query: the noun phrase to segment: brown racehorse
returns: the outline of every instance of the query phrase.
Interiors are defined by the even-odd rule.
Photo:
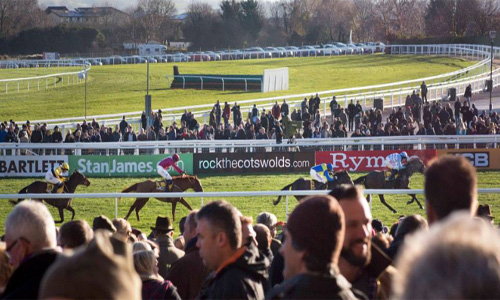
[[[425,168],[424,164],[420,158],[416,157],[411,157],[408,161],[405,169],[400,170],[395,180],[387,181],[385,179],[384,171],[373,171],[355,180],[353,184],[359,184],[364,185],[368,189],[409,189],[409,182],[410,178],[414,173],[418,172],[423,173]],[[394,213],[398,212],[390,206],[385,200],[384,196],[381,194],[379,194],[380,201],[388,208]],[[413,198],[406,204],[410,204],[416,201],[420,208],[423,209],[422,205],[417,198],[415,194],[408,194]],[[368,201],[371,201],[371,195],[368,196]]]
[[[203,188],[199,179],[195,176],[190,176],[187,175],[183,176],[179,176],[173,177],[173,183],[172,192],[183,192],[188,189],[192,189],[196,192],[203,192]],[[156,182],[152,180],[148,180],[135,184],[123,190],[122,193],[134,192],[139,193],[144,193],[159,192]],[[156,198],[163,202],[172,203],[172,212],[173,220],[175,220],[175,210],[178,201],[191,211],[192,209],[189,203],[185,199],[181,197],[182,198]],[[149,198],[137,198],[131,207],[125,218],[127,220],[134,209],[135,209],[137,218],[137,220],[140,220],[139,212],[145,205],[149,199]]]
[[[325,184],[319,182],[313,179],[313,180],[302,178],[298,179],[292,183],[284,187],[282,190],[323,190],[328,189],[326,190],[331,190],[338,186],[342,184],[354,184],[350,176],[346,170],[338,171],[333,174],[334,181],[328,182]],[[279,204],[282,196],[279,196],[277,200],[272,203],[275,205]],[[296,200],[300,200],[306,196],[295,196]]]
[[[89,187],[90,183],[89,180],[81,173],[75,170],[70,177],[64,182],[64,186],[63,193],[71,194],[75,192],[77,186],[82,184]],[[62,223],[64,220],[64,216],[63,209],[66,209],[72,213],[71,221],[73,220],[75,215],[75,210],[71,206],[72,198],[64,199],[44,199],[43,197],[40,199],[32,199],[35,200],[43,200],[48,204],[57,208],[58,208],[59,213],[61,220],[54,223]],[[43,181],[36,181],[31,184],[25,187],[19,191],[19,194],[25,194],[29,193],[38,194],[47,194],[46,190],[47,188],[47,183]],[[9,201],[13,204],[16,204],[20,202],[25,199],[19,199],[16,201]]]

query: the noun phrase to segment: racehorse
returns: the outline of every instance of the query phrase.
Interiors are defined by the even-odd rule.
[[[39,199],[32,199],[35,200],[44,201],[48,204],[57,208],[58,208],[59,213],[61,220],[54,223],[60,223],[64,222],[64,216],[63,209],[69,210],[72,214],[71,220],[73,220],[75,215],[75,210],[71,206],[72,198],[62,199],[46,199],[43,198]],[[77,186],[82,184],[88,187],[90,184],[89,180],[81,173],[75,170],[69,178],[64,183],[63,189],[63,193],[71,194],[75,192]],[[18,194],[47,194],[47,183],[43,181],[36,181],[20,190]],[[16,204],[20,202],[25,199],[19,199],[16,201],[10,201],[12,204]]]
[[[355,180],[353,184],[359,184],[363,185],[368,189],[410,189],[409,186],[410,177],[417,172],[423,173],[425,168],[424,164],[420,158],[416,157],[411,157],[408,161],[406,168],[399,171],[397,176],[394,180],[386,181],[384,171],[373,171]],[[383,194],[379,194],[380,201],[394,213],[398,212],[390,206],[385,200]],[[410,204],[416,201],[420,208],[424,209],[415,194],[408,194],[413,198],[406,204]],[[371,195],[368,196],[368,201],[371,201]]]
[[[333,173],[333,181],[327,181],[327,184],[325,184],[313,179],[313,180],[302,178],[297,179],[297,180],[281,189],[284,190],[323,190],[328,189],[326,190],[331,190],[338,186],[342,184],[354,184],[349,174],[346,170],[341,171]],[[275,205],[279,204],[282,196],[280,196],[272,203]],[[295,195],[295,197],[298,201],[307,196],[301,196]]]
[[[177,176],[173,177],[173,183],[172,192],[183,192],[188,189],[192,189],[196,192],[203,192],[203,188],[201,183],[197,176],[183,175],[185,176]],[[164,182],[160,181],[147,180],[136,184],[135,184],[123,190],[122,193],[134,192],[141,193],[159,192],[157,183]],[[178,201],[191,211],[192,209],[188,202],[184,198],[155,198],[163,202],[172,203],[172,212],[173,220],[175,220],[175,211]],[[149,199],[149,197],[145,198],[137,198],[131,207],[125,218],[127,220],[135,208],[137,220],[140,220],[139,212],[145,205]]]

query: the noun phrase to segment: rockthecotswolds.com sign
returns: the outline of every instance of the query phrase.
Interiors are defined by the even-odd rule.
[[[89,177],[110,177],[157,176],[157,163],[169,155],[145,155],[103,156],[89,156],[69,156],[70,170],[77,170]],[[193,170],[192,159],[192,154],[180,154],[181,159],[178,163],[178,166],[189,174],[192,174]],[[171,167],[168,171],[173,175],[178,175]]]
[[[223,174],[236,173],[256,173],[279,172],[291,172],[289,171],[303,172],[308,171],[314,164],[314,152],[279,152],[275,153],[206,153],[194,155],[194,170],[195,174],[219,173]]]

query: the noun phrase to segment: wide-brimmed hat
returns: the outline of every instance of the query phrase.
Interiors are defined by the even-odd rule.
[[[173,229],[172,223],[169,217],[164,217],[158,216],[156,219],[155,227],[151,227],[152,231],[153,230],[172,231]]]
[[[477,216],[482,217],[488,218],[490,219],[494,219],[494,216],[491,215],[491,210],[489,204],[483,204],[485,205],[480,204],[478,207],[477,212]]]

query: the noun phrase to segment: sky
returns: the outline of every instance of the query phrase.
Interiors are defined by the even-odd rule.
[[[82,7],[101,6],[112,6],[118,9],[123,10],[127,8],[135,6],[137,4],[137,0],[39,0],[39,3],[42,8],[46,8],[48,6],[66,6],[71,9],[72,8]],[[177,10],[180,13],[185,12],[189,4],[193,2],[193,0],[174,0]],[[221,1],[222,0],[202,0],[201,2],[207,3],[211,4],[216,9]]]

